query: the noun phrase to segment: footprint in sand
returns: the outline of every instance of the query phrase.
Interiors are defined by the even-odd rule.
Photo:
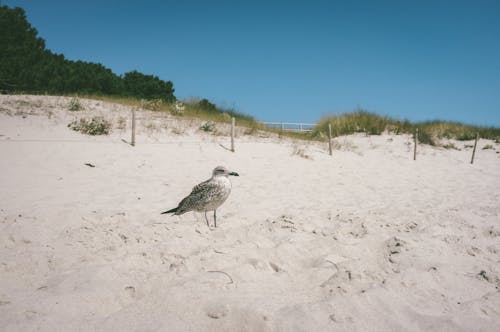
[[[207,316],[213,319],[219,319],[225,317],[229,312],[229,310],[227,306],[218,304],[209,304],[205,309]]]
[[[387,252],[387,258],[389,262],[395,264],[399,263],[399,255],[405,247],[406,243],[400,239],[396,237],[393,237],[388,240],[385,243],[386,248]]]

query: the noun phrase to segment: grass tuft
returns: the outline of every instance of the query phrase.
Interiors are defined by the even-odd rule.
[[[68,108],[71,111],[79,111],[83,109],[83,105],[82,105],[77,97],[73,97],[70,101]]]

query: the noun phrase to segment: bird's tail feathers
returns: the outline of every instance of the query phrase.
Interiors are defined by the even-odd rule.
[[[178,211],[178,207],[171,209],[167,211],[160,213],[163,214],[172,213],[176,213]]]

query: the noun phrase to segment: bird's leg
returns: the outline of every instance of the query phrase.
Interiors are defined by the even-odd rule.
[[[217,227],[216,224],[216,210],[214,210],[214,227],[216,228]]]
[[[208,227],[210,227],[209,222],[207,217],[207,213],[206,215],[207,211],[204,212],[206,213],[204,213],[207,224]]]

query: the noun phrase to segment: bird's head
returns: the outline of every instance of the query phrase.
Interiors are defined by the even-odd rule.
[[[212,175],[213,177],[220,176],[227,176],[225,177],[232,176],[239,176],[239,174],[235,172],[227,170],[224,166],[217,166],[213,171]]]

